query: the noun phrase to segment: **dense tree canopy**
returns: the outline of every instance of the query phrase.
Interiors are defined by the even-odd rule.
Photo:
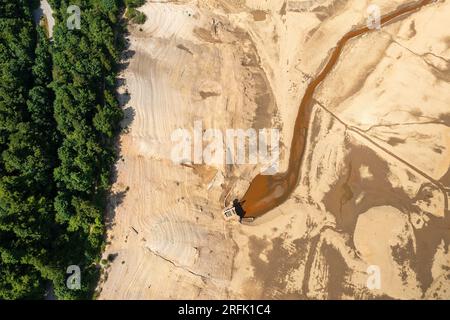
[[[32,6],[28,0],[0,0],[0,299],[42,298],[50,285],[59,299],[91,298],[98,274],[97,267],[104,236],[103,217],[111,167],[115,160],[113,142],[122,114],[114,95],[115,70],[119,57],[119,29],[115,26],[119,9],[119,0],[96,0],[70,1],[81,8],[81,30],[69,30],[66,26],[68,2],[59,0],[50,1],[57,19],[52,44],[43,29],[32,22]],[[69,290],[66,286],[66,270],[69,265],[79,265],[82,272],[82,290]]]

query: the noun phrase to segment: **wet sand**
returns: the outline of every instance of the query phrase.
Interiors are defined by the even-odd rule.
[[[345,46],[349,40],[372,31],[366,26],[349,32],[342,37],[333,51],[329,60],[325,67],[319,74],[308,86],[301,102],[295,124],[288,169],[286,172],[271,176],[257,175],[251,183],[242,200],[243,208],[246,212],[245,217],[258,217],[277,207],[287,200],[297,186],[300,174],[300,169],[304,154],[309,123],[313,105],[313,97],[316,89],[333,69],[337,62]],[[418,10],[422,7],[435,1],[432,0],[423,0],[412,4],[400,7],[393,12],[381,18],[381,25],[393,22],[400,17]]]

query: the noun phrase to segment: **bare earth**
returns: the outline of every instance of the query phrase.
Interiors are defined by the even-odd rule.
[[[178,128],[193,129],[194,121],[202,121],[203,129],[276,128],[281,130],[281,172],[286,170],[298,107],[309,81],[320,72],[340,38],[356,26],[365,25],[368,5],[378,4],[383,15],[412,2],[407,0],[326,0],[320,1],[248,0],[148,2],[139,9],[148,16],[144,26],[129,26],[129,48],[125,55],[119,95],[127,117],[123,123],[125,130],[118,144],[121,157],[116,166],[116,177],[108,215],[108,244],[103,255],[115,257],[105,268],[98,290],[100,299],[365,299],[387,298],[450,299],[450,225],[448,203],[450,192],[450,0],[437,1],[376,30],[349,41],[336,66],[316,91],[299,186],[285,203],[250,224],[224,221],[222,211],[235,198],[241,198],[260,168],[254,165],[225,166],[178,165],[171,162],[172,132]],[[377,266],[381,273],[381,287],[373,289],[367,287],[368,266]]]
[[[50,38],[52,38],[53,34],[53,29],[55,24],[55,20],[53,16],[53,12],[51,7],[47,0],[41,0],[40,2],[40,6],[33,12],[33,16],[35,23],[37,23],[41,22],[41,23],[46,29]]]

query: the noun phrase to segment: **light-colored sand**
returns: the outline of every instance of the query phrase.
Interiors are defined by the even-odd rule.
[[[55,20],[52,14],[53,12],[50,5],[47,0],[41,0],[39,8],[34,11],[33,13],[33,17],[35,21],[35,23],[39,23],[39,22],[44,15],[45,17],[46,23],[48,30],[48,34],[51,39],[53,35],[53,29],[55,24]]]
[[[130,26],[129,64],[121,76],[126,82],[120,90],[128,118],[124,122],[130,129],[120,139],[121,160],[117,163],[117,176],[108,217],[111,222],[105,254],[117,254],[99,285],[100,299],[134,299],[321,298],[449,298],[448,262],[448,215],[444,188],[448,188],[449,146],[449,26],[445,17],[450,10],[450,1],[441,1],[406,18],[353,41],[346,47],[338,65],[317,91],[300,185],[288,201],[249,225],[223,221],[221,210],[234,198],[242,196],[251,180],[260,170],[255,166],[181,166],[170,162],[171,134],[177,128],[192,129],[195,120],[201,120],[205,129],[276,127],[282,130],[282,169],[286,168],[297,108],[310,78],[318,73],[338,40],[355,25],[364,25],[368,3],[379,4],[383,14],[409,1],[274,1],[226,1],[203,0],[148,3],[140,9],[148,16],[144,26]],[[366,285],[368,265],[379,265],[382,279],[381,289],[369,290]]]

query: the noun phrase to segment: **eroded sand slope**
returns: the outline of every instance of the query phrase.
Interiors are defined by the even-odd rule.
[[[281,170],[287,167],[295,117],[306,86],[321,69],[338,40],[354,26],[365,24],[368,4],[376,3],[385,14],[409,1],[282,1],[204,1],[149,2],[140,9],[148,16],[144,26],[131,26],[120,94],[127,116],[123,124],[127,129],[119,140],[121,159],[117,164],[117,176],[108,216],[109,228],[105,258],[110,254],[116,257],[105,269],[105,277],[99,285],[100,299],[321,298],[450,298],[449,216],[448,210],[450,147],[450,26],[447,18],[450,13],[450,1],[439,1],[393,23],[351,41],[346,47],[337,65],[316,92],[300,184],[289,200],[250,225],[223,221],[222,210],[232,199],[241,197],[260,168],[252,165],[229,166],[177,165],[171,161],[171,133],[178,128],[192,129],[195,121],[202,121],[203,128],[280,128],[282,136]],[[367,289],[367,267],[377,265],[381,273],[381,289]]]

